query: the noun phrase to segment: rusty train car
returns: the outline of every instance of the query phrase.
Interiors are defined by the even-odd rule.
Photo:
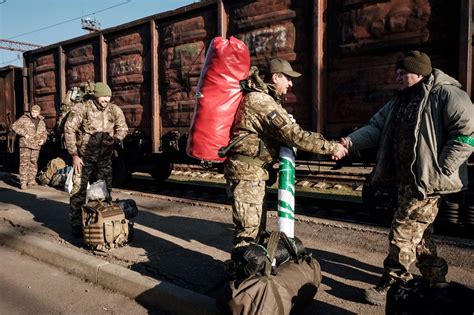
[[[58,142],[53,132],[59,107],[67,90],[87,80],[108,82],[112,89],[114,102],[123,109],[130,129],[123,152],[114,162],[114,177],[124,179],[133,171],[149,172],[157,179],[167,178],[171,169],[171,163],[185,159],[185,144],[194,108],[196,87],[209,43],[216,36],[237,37],[249,46],[252,64],[264,67],[269,59],[277,56],[288,59],[296,70],[305,74],[294,82],[294,87],[287,96],[286,103],[288,110],[304,128],[322,133],[329,138],[337,138],[366,123],[373,113],[390,98],[395,87],[394,64],[407,50],[417,49],[427,52],[432,58],[433,64],[459,80],[470,96],[472,88],[472,39],[471,28],[472,0],[208,0],[44,47],[24,53],[23,111],[34,103],[41,105],[47,126],[51,133],[50,145]]]

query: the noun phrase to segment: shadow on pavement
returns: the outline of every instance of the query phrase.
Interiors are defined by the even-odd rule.
[[[321,266],[321,270],[327,274],[323,276],[322,283],[331,288],[327,293],[344,300],[351,301],[359,303],[362,302],[362,289],[345,283],[343,280],[347,280],[364,282],[370,285],[375,285],[381,277],[372,273],[382,274],[383,268],[371,265],[350,257],[322,250],[314,249],[308,249],[319,262]],[[337,278],[342,278],[342,281],[335,279]]]

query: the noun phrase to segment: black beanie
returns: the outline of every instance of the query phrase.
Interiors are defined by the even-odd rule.
[[[411,73],[418,74],[424,76],[428,76],[432,71],[431,62],[429,57],[427,54],[417,51],[412,51],[407,54],[407,56],[397,62],[396,69],[403,69]]]

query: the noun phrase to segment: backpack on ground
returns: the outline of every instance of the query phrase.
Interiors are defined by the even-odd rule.
[[[65,185],[69,172],[72,171],[73,167],[71,166],[66,166],[62,168],[57,170],[55,174],[53,176],[49,184],[53,187],[58,188],[62,190],[65,190]]]
[[[39,172],[37,176],[37,181],[42,185],[49,185],[53,179],[54,175],[58,172],[57,171],[66,167],[66,164],[64,160],[58,157],[49,161],[45,169]]]
[[[318,262],[307,253],[298,254],[291,242],[283,232],[272,232],[266,249],[268,257],[265,262],[263,272],[234,280],[227,283],[222,294],[217,300],[219,311],[224,314],[299,314],[311,302],[317,291],[322,279],[320,266]],[[281,239],[284,243],[291,258],[277,267],[272,267],[272,263],[276,258],[278,244]]]
[[[82,206],[82,215],[83,237],[86,244],[90,246],[94,250],[99,250],[103,251],[108,250],[126,245],[129,241],[130,232],[129,229],[129,221],[125,217],[124,211],[117,203],[98,200],[93,200]]]

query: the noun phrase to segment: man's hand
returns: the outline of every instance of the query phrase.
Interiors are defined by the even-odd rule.
[[[38,143],[41,147],[44,143],[44,141],[43,140],[39,140]]]
[[[344,147],[348,149],[349,142],[348,142],[346,138],[342,137],[339,141]]]
[[[336,153],[333,154],[331,158],[336,161],[341,159],[347,155],[348,155],[348,150],[340,143],[337,144],[338,149]]]
[[[82,169],[83,164],[84,165],[83,161],[79,156],[75,155],[73,157],[73,166],[75,173],[81,173]]]

